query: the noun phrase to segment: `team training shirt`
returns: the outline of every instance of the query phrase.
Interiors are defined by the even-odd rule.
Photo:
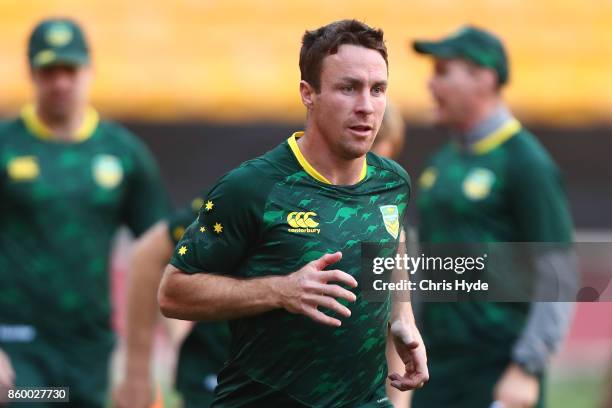
[[[50,132],[36,116],[33,105],[24,109],[21,118],[0,124],[0,288],[0,323],[14,325],[28,325],[60,336],[73,337],[76,329],[82,334],[106,332],[110,334],[110,315],[108,262],[111,239],[119,224],[127,224],[135,234],[140,234],[167,212],[168,203],[156,164],[143,144],[125,129],[116,124],[99,121],[94,109],[88,109],[83,125],[77,133],[78,141],[69,143],[52,140]]]
[[[570,242],[572,238],[572,223],[559,172],[555,164],[537,140],[514,119],[509,120],[466,152],[453,142],[446,144],[431,160],[419,179],[418,207],[420,218],[419,236],[423,243],[542,242]],[[528,304],[470,302],[472,303],[428,303],[424,310],[422,330],[430,354],[437,348],[449,350],[456,346],[480,350],[483,342],[495,349],[507,354],[523,328]]]
[[[342,260],[329,268],[342,270],[358,278],[360,271],[360,241],[397,243],[410,192],[410,181],[407,173],[393,161],[368,153],[360,182],[351,186],[333,186],[305,160],[297,145],[298,132],[286,142],[260,157],[245,163],[223,177],[209,193],[196,221],[187,229],[170,263],[188,273],[207,272],[245,278],[289,274],[327,253],[342,251]],[[357,301],[349,306],[353,314],[338,328],[321,325],[304,316],[280,310],[229,321],[232,337],[229,361],[220,373],[215,406],[244,406],[282,401],[288,405],[299,404],[309,406],[356,406],[369,400],[386,379],[385,345],[390,302],[366,302],[356,288]]]

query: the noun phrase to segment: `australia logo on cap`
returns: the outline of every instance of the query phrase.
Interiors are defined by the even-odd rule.
[[[53,47],[62,47],[68,44],[72,40],[73,36],[72,30],[67,24],[63,23],[56,23],[51,25],[46,32],[45,37],[46,41]]]

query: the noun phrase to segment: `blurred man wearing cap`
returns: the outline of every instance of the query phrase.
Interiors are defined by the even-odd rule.
[[[509,74],[505,50],[500,40],[489,32],[469,26],[440,41],[414,41],[414,50],[433,57],[434,71],[429,83],[429,89],[436,104],[435,119],[437,124],[452,131],[452,141],[440,149],[430,160],[420,179],[418,200],[420,241],[427,244],[501,242],[557,242],[568,243],[572,241],[572,223],[558,169],[543,147],[511,114],[503,102],[501,90],[508,82]],[[504,303],[464,302],[460,303],[427,303],[423,311],[423,334],[429,349],[431,381],[427,388],[414,392],[413,407],[464,407],[468,408],[544,406],[542,380],[551,355],[558,347],[570,322],[572,306],[568,303]],[[549,273],[575,281],[571,254],[552,251],[536,255],[534,265],[539,279]]]
[[[74,21],[66,19],[49,19],[38,24],[30,36],[28,54],[31,78],[34,86],[34,103],[25,107],[19,117],[0,124],[0,271],[0,346],[9,357],[5,364],[0,364],[2,386],[29,387],[70,386],[70,402],[75,406],[103,406],[107,385],[109,356],[114,343],[110,320],[108,261],[112,238],[119,225],[125,224],[136,234],[140,234],[166,213],[168,204],[157,166],[145,146],[133,135],[119,125],[99,120],[97,112],[87,104],[92,73],[88,46],[82,31]]]

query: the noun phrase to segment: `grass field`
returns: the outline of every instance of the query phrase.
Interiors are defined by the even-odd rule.
[[[556,379],[549,383],[547,395],[547,408],[598,408],[602,407],[602,394],[604,387],[601,378],[586,376],[576,376],[562,379]],[[180,406],[180,397],[176,392],[166,389],[164,393],[164,398],[165,408],[174,408]]]
[[[605,389],[602,378],[591,376],[575,376],[551,381],[548,390],[548,408],[598,408],[602,407],[602,394]]]

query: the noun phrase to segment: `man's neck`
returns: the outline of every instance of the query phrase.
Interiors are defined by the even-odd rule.
[[[37,116],[40,120],[52,133],[53,139],[64,141],[72,141],[76,139],[76,134],[82,124],[84,119],[85,109],[84,107],[76,110],[69,115],[63,118],[48,114],[43,108],[42,110],[38,104],[35,111]]]
[[[309,163],[323,176],[334,185],[352,185],[358,183],[361,179],[365,159],[365,155],[355,159],[345,159],[334,153],[318,131],[310,127],[307,127],[304,135],[298,139],[298,145],[302,154]]]
[[[462,145],[467,146],[477,141],[481,136],[483,125],[486,125],[488,120],[496,116],[501,112],[508,112],[503,102],[499,99],[495,99],[484,103],[475,110],[474,114],[463,122],[454,126],[452,130],[455,132],[458,140]]]

